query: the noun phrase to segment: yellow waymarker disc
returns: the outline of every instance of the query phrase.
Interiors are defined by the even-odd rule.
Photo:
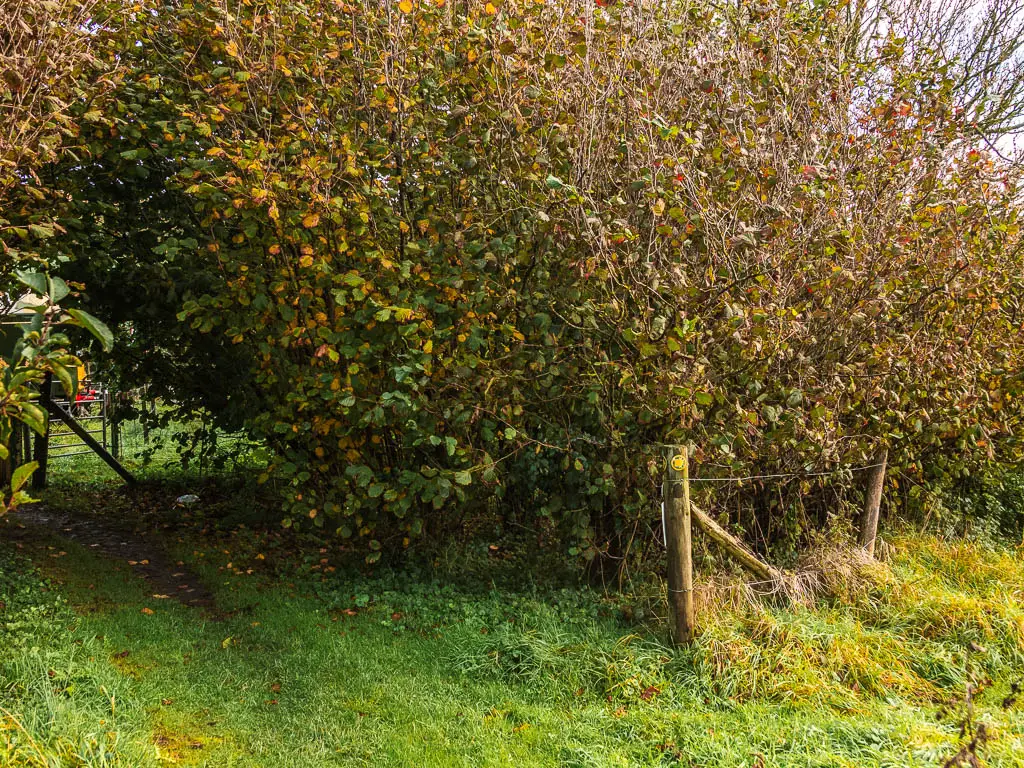
[[[677,454],[671,458],[670,465],[673,470],[678,471],[682,471],[684,467],[684,458],[681,454]]]

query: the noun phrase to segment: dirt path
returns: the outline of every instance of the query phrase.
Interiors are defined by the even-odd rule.
[[[162,532],[156,531],[143,535],[93,517],[78,517],[54,511],[40,504],[23,506],[6,518],[5,535],[12,539],[26,538],[37,532],[47,532],[77,543],[103,556],[128,563],[136,575],[147,580],[153,593],[166,596],[188,606],[205,609],[211,618],[218,617],[213,594],[203,585],[198,576],[180,561],[172,560],[161,540]]]

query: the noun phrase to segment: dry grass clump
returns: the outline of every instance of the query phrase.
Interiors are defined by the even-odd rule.
[[[744,615],[761,608],[766,600],[780,594],[781,585],[774,582],[765,582],[751,581],[738,574],[728,574],[718,573],[694,585],[694,601],[696,614],[711,623],[720,617],[732,617],[738,615]]]
[[[861,548],[832,545],[807,551],[799,561],[795,571],[783,573],[781,578],[768,581],[746,579],[736,574],[715,574],[695,586],[695,603],[698,614],[704,616],[747,614],[761,610],[766,603],[787,606],[812,606],[823,600],[835,600],[843,603],[854,604],[894,585],[897,580],[887,564],[874,559]]]
[[[803,604],[810,604],[821,599],[833,599],[841,602],[855,604],[883,589],[891,587],[896,580],[890,568],[885,563],[875,559],[859,546],[831,546],[810,550],[802,556],[793,575],[793,595]]]

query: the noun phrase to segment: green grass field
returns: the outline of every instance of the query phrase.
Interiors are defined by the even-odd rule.
[[[992,739],[981,750],[988,766],[1024,766],[1024,707],[1008,699],[1013,684],[1024,680],[1024,559],[1017,553],[916,537],[898,539],[891,561],[810,606],[710,598],[705,594],[702,636],[692,648],[675,652],[664,645],[657,622],[638,622],[638,604],[658,607],[656,599],[598,593],[582,587],[530,584],[528,577],[505,587],[450,570],[361,573],[335,562],[335,554],[245,528],[220,528],[203,519],[163,530],[171,556],[200,578],[216,597],[216,609],[191,607],[158,595],[133,565],[50,533],[19,529],[16,516],[0,527],[0,766],[296,766],[549,766],[591,768],[618,766],[940,766],[960,748],[966,687],[973,684],[971,730],[981,722]]]

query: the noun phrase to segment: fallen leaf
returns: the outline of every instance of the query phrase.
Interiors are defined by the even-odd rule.
[[[650,686],[641,693],[640,698],[645,701],[649,701],[655,696],[661,693],[660,689],[654,686]]]
[[[147,615],[153,615],[155,611],[147,607],[145,607],[141,609],[141,613]]]

